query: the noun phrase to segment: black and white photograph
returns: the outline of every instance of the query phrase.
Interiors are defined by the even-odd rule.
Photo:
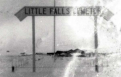
[[[121,13],[121,0],[0,0],[0,77],[121,77],[121,72],[120,74],[121,68],[121,19],[120,21]]]

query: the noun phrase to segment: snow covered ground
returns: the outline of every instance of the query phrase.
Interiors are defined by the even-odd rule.
[[[19,57],[21,56],[7,57],[3,57],[3,55],[0,59],[0,77],[64,77],[65,72],[66,68],[67,70],[68,64],[72,59],[72,57],[58,57],[54,62],[54,58],[52,56],[42,55],[38,55],[40,56],[36,56],[36,73],[32,73],[32,56],[25,56]],[[95,59],[94,57],[90,58],[89,57],[87,58],[78,57],[77,60],[79,61],[75,61],[74,65],[72,66],[71,67],[70,71],[74,73],[74,76],[70,76],[73,77],[119,77],[121,76],[120,72],[121,68],[121,58],[119,53],[115,54],[113,54],[106,56],[99,57],[99,65],[100,65],[99,69],[99,73],[95,72],[94,63],[95,65]],[[11,65],[14,65],[15,67],[15,71],[13,74],[11,71]],[[12,63],[12,59],[10,58],[14,58]]]

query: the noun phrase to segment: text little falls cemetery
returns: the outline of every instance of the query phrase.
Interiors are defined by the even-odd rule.
[[[22,20],[27,16],[34,16],[32,15],[37,16],[91,16],[98,15],[100,12],[100,7],[99,6],[93,7],[61,7],[63,6],[59,7],[42,7],[36,6],[38,7],[34,6],[35,7],[31,6],[27,6],[23,7],[20,11],[15,14],[19,19],[21,21]]]

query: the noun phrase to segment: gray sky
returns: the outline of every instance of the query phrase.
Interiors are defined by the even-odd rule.
[[[31,17],[28,17],[21,22],[17,19],[14,14],[19,11],[19,10],[25,6],[53,6],[53,0],[0,0],[0,54],[19,54],[20,52],[24,52],[31,53],[32,51],[32,28],[32,21]],[[83,16],[78,16],[72,17],[74,16],[69,16],[65,17],[64,16],[60,17],[56,17],[56,49],[59,50],[65,50],[78,48],[83,49],[87,49],[91,50],[94,49],[94,24],[93,17]],[[52,52],[53,50],[53,17],[51,16],[42,16],[44,17],[39,16],[37,17],[36,18],[36,52]],[[111,48],[118,45],[119,47],[119,43],[120,34],[119,30],[120,26],[120,21],[114,21],[119,19],[117,17],[121,16],[121,15],[112,9],[111,10],[117,14],[110,20],[117,26],[115,28],[110,25],[110,23],[104,20],[100,22],[101,21],[97,21],[102,24],[98,26],[99,40],[99,48]],[[95,1],[95,0],[91,1],[93,0],[65,0],[67,1],[62,0],[56,0],[56,6],[74,6],[72,7],[79,6],[93,6]],[[103,1],[103,5],[107,5],[108,1],[106,2]],[[113,4],[110,4],[111,7],[108,7],[109,9],[111,8]],[[7,50],[11,51],[9,52],[11,53],[6,53]],[[117,2],[112,2],[115,3]],[[113,40],[112,38],[113,36]]]

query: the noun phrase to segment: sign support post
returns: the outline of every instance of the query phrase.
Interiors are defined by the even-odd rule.
[[[36,72],[36,63],[35,54],[36,56],[35,51],[35,16],[32,16],[32,44],[33,56],[33,72]]]
[[[98,40],[97,27],[97,15],[94,15],[94,36],[95,48],[95,57],[96,55],[95,62],[95,71],[98,72],[99,72],[98,65],[98,52],[97,47],[98,49]]]
[[[56,20],[55,22],[56,18],[54,14],[54,40],[53,38],[54,44],[54,62],[56,59],[56,53],[55,55],[56,51]],[[55,0],[54,1],[54,9],[55,7]]]

